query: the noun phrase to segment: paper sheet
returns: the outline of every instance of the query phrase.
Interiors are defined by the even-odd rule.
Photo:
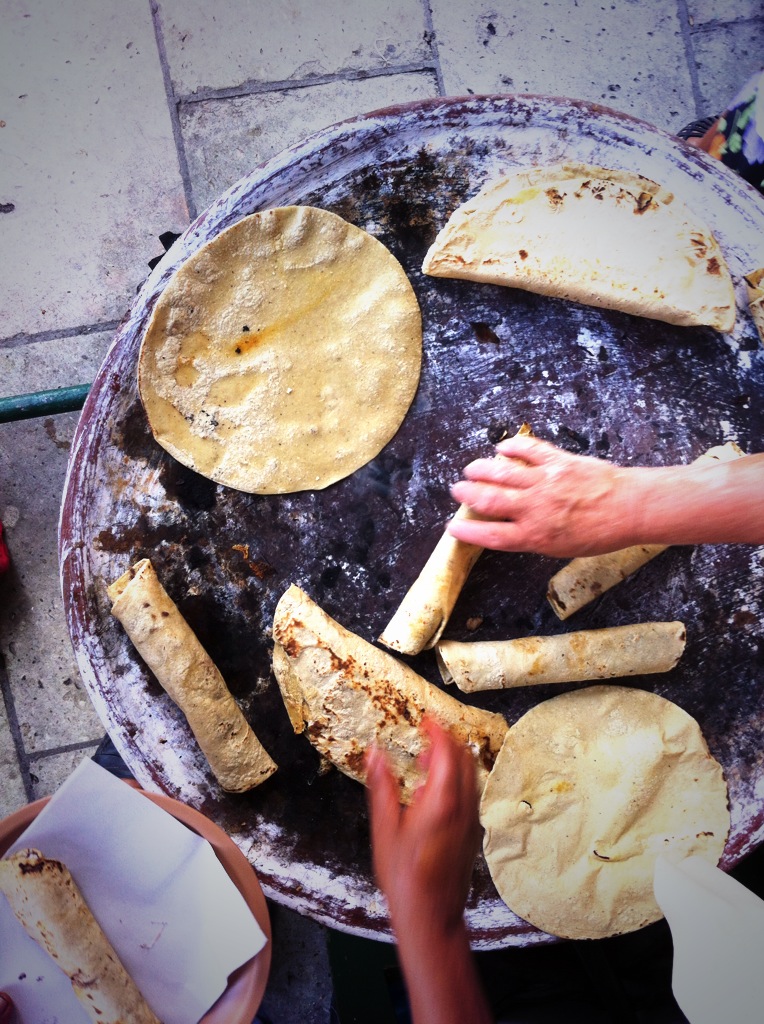
[[[82,762],[7,854],[30,847],[67,864],[93,913],[154,1012],[167,1024],[195,1024],[226,989],[228,975],[260,951],[266,940],[249,907],[221,865],[209,843],[124,782],[88,759]],[[16,1002],[22,1024],[89,1024],[67,978],[20,926],[4,897],[0,896],[0,990],[7,991]]]

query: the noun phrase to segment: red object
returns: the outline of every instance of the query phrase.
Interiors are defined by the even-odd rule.
[[[8,995],[4,992],[0,992],[0,1024],[10,1024],[13,1012],[13,1003]]]
[[[10,557],[6,543],[3,534],[3,526],[0,521],[0,576],[9,569],[10,563]],[[2,1013],[2,1003],[0,1000],[0,1013]],[[0,1021],[4,1020],[0,1015]]]

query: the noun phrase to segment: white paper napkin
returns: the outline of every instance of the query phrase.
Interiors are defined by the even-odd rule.
[[[696,855],[675,863],[662,856],[657,857],[654,879],[654,894],[670,926],[674,946],[673,989],[677,1002],[691,1024],[750,1024],[764,1019],[764,970],[762,956],[764,945],[764,902],[733,878]]]
[[[209,843],[124,782],[88,759],[82,762],[8,853],[31,847],[67,865],[90,908],[148,1003],[165,1024],[195,1024],[226,989],[228,975],[256,954],[267,941],[248,906],[222,866]],[[68,978],[22,929],[4,898],[0,895],[0,985],[18,1004],[21,1024],[88,1024],[88,1019],[72,990]]]

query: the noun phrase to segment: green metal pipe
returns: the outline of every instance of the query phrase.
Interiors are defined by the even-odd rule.
[[[2,398],[0,398],[0,423],[47,415],[54,415],[81,409],[92,385],[79,385]]]

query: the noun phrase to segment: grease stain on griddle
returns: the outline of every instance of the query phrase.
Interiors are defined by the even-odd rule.
[[[207,511],[215,506],[218,486],[215,482],[195,472],[173,459],[167,459],[160,468],[160,480],[166,492],[168,498],[176,501],[185,508],[192,511]]]

